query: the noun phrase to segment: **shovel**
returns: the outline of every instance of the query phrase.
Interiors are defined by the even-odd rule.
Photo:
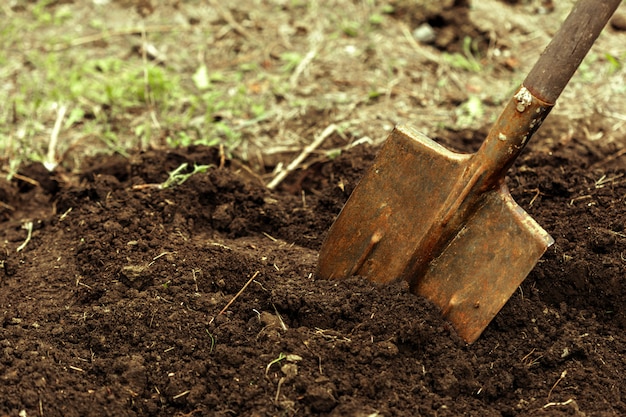
[[[381,148],[374,162],[353,192],[329,231],[320,251],[317,276],[326,279],[343,279],[357,275],[381,284],[402,280],[408,281],[410,292],[426,297],[440,308],[444,317],[451,322],[460,337],[468,343],[474,342],[511,296],[554,240],[540,225],[513,200],[505,183],[505,174],[554,105],[558,97],[619,4],[620,0],[579,0],[522,84],[507,104],[478,151],[473,154],[462,154],[451,151],[409,127],[396,127]]]

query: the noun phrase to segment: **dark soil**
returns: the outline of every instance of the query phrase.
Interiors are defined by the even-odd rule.
[[[363,146],[289,177],[282,190],[271,192],[240,174],[228,160],[221,168],[218,150],[203,148],[139,153],[130,158],[106,157],[86,163],[81,176],[65,173],[49,174],[39,166],[25,167],[13,181],[0,183],[0,312],[0,416],[81,416],[330,415],[334,416],[557,415],[625,415],[625,350],[626,182],[623,155],[614,145],[605,147],[574,137],[551,141],[538,138],[521,157],[508,180],[514,198],[557,240],[478,341],[466,346],[430,303],[409,293],[403,285],[376,287],[358,278],[340,282],[319,281],[314,275],[318,251],[325,233],[376,152]],[[154,187],[183,162],[215,165],[205,174],[197,174],[179,187],[164,189]],[[452,132],[440,140],[457,149],[474,150],[481,133]],[[18,253],[17,248],[26,241],[25,222],[32,221],[32,238]]]

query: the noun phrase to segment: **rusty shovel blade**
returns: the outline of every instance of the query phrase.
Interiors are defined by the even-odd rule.
[[[381,284],[401,279],[409,280],[412,292],[426,297],[436,304],[464,340],[469,343],[474,342],[531,270],[553,240],[512,198],[503,183],[481,195],[464,224],[448,238],[432,259],[422,257],[419,249],[426,236],[432,232],[433,222],[441,222],[441,214],[472,159],[470,155],[454,153],[408,127],[397,127],[384,144],[373,165],[362,179],[333,225],[321,249],[317,275],[324,278],[340,279],[355,275],[364,277]]]
[[[552,105],[539,99],[522,86],[508,103],[478,151],[473,154],[462,154],[451,151],[409,127],[397,127],[386,140],[373,164],[361,180],[332,226],[321,248],[317,274],[322,278],[341,279],[357,275],[381,284],[406,279],[412,292],[425,297],[435,303],[465,341],[474,342],[532,269],[553,240],[511,197],[504,180],[505,173],[534,132],[550,112]]]

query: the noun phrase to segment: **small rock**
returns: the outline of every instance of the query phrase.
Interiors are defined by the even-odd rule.
[[[310,406],[313,412],[322,412],[322,413],[331,411],[335,407],[337,402],[334,398],[330,389],[324,386],[315,385],[308,388],[304,398],[305,402]]]
[[[383,341],[376,344],[376,356],[389,357],[393,357],[398,355],[399,351],[398,347],[393,343],[389,341]]]
[[[148,286],[152,284],[153,278],[152,274],[149,271],[147,265],[128,265],[121,268],[119,275],[120,281],[125,285],[129,287],[141,290]]]
[[[291,363],[287,363],[281,367],[281,370],[285,376],[289,379],[296,376],[298,373],[298,368],[296,364]]]
[[[434,29],[427,23],[423,23],[413,31],[413,37],[418,41],[424,44],[431,44],[435,42],[436,38],[436,33]]]
[[[216,229],[221,230],[227,229],[233,219],[233,215],[234,209],[232,203],[226,203],[216,207],[212,215],[212,219],[213,225]]]
[[[269,328],[273,328],[282,330],[286,330],[286,324],[282,321],[280,317],[265,311],[260,313],[260,320],[263,325]]]

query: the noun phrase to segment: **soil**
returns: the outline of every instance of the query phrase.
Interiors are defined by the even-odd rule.
[[[622,333],[626,325],[626,166],[624,124],[610,124],[599,107],[592,117],[563,114],[585,100],[568,101],[547,120],[509,173],[507,183],[515,200],[554,237],[555,242],[475,344],[465,344],[429,301],[411,294],[403,283],[379,287],[359,278],[334,282],[316,278],[317,253],[330,226],[376,154],[377,146],[352,143],[391,121],[402,122],[415,102],[425,113],[432,103],[421,101],[427,92],[389,89],[396,113],[383,100],[358,104],[358,110],[318,110],[311,108],[266,130],[271,140],[285,129],[307,139],[346,114],[364,126],[362,135],[337,130],[325,141],[325,149],[343,150],[335,159],[316,153],[272,191],[265,186],[265,178],[294,156],[275,153],[253,162],[223,155],[223,149],[197,146],[174,150],[158,146],[124,155],[103,155],[82,161],[79,167],[63,163],[52,173],[39,164],[24,165],[12,179],[0,178],[0,414],[4,416],[457,416],[626,416],[626,337]],[[394,18],[415,25],[426,18],[437,31],[436,46],[462,52],[461,18],[467,19],[468,1],[442,2],[443,12],[422,16],[398,0]],[[438,128],[435,139],[453,150],[475,152],[489,126],[480,128]],[[159,187],[182,163],[211,166],[206,173],[195,174],[180,186]],[[345,69],[327,62],[306,76],[319,80],[344,77]],[[437,85],[437,75],[426,66],[419,75],[399,74],[430,85]],[[495,65],[509,83],[516,61],[503,56]],[[443,104],[453,111],[465,99],[442,95]],[[475,77],[463,85],[470,90],[486,84]],[[520,2],[519,8],[536,9],[534,2]],[[491,32],[472,25],[473,35]],[[605,105],[620,115],[624,107]]]
[[[315,279],[316,255],[327,230],[376,152],[364,145],[288,178],[283,189],[273,192],[249,180],[211,148],[142,152],[128,159],[117,156],[91,161],[79,176],[48,172],[37,164],[22,168],[19,177],[38,181],[36,186],[20,179],[2,183],[1,358],[0,412],[8,415],[84,416],[125,415],[349,415],[623,415],[626,411],[623,384],[626,316],[624,307],[626,251],[626,169],[613,167],[615,146],[602,149],[574,136],[552,148],[532,144],[512,171],[508,182],[514,197],[557,240],[478,341],[467,346],[428,301],[410,294],[402,284],[378,287],[358,278],[338,282]],[[213,165],[206,174],[196,174],[176,188],[157,188],[182,162]],[[480,132],[452,132],[439,141],[469,151],[480,139]],[[31,240],[23,227],[27,220],[32,222]]]

